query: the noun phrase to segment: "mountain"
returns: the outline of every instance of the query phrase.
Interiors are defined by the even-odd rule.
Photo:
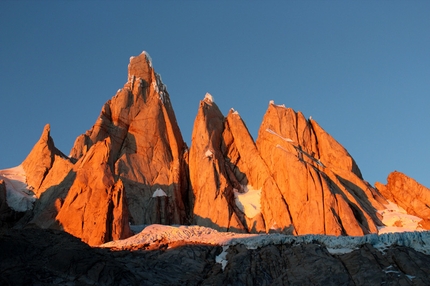
[[[46,125],[39,140],[20,166],[0,171],[0,210],[8,222],[3,226],[19,228],[33,227],[63,230],[94,246],[131,236],[133,229],[140,225],[162,224],[167,225],[185,225],[194,224],[222,231],[241,233],[277,233],[298,235],[313,234],[344,236],[361,236],[397,228],[404,230],[398,221],[390,222],[387,214],[397,212],[392,207],[402,207],[405,213],[421,223],[408,226],[409,230],[429,229],[429,190],[398,171],[390,174],[387,185],[377,184],[375,188],[365,180],[356,162],[346,149],[329,134],[314,120],[290,108],[270,102],[261,124],[256,141],[250,134],[238,111],[232,109],[224,116],[210,94],[206,94],[198,107],[193,129],[191,145],[189,149],[182,137],[166,87],[154,69],[149,55],[144,52],[138,56],[130,58],[127,82],[103,107],[95,123],[88,131],[77,138],[68,157],[56,148],[50,133],[50,126]]]
[[[149,224],[153,223],[174,224],[183,224],[187,222],[187,214],[186,203],[188,199],[187,167],[185,160],[185,155],[187,147],[182,138],[170,100],[168,92],[159,75],[153,70],[151,58],[144,52],[136,57],[131,57],[128,69],[128,81],[122,89],[118,90],[117,94],[103,106],[101,113],[93,127],[84,134],[78,137],[70,153],[70,157],[77,160],[83,156],[98,142],[110,138],[111,145],[110,150],[115,178],[122,180],[126,194],[130,216],[130,223],[135,224]]]

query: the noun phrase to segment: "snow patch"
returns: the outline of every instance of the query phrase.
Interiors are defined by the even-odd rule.
[[[205,96],[204,100],[210,103],[214,102],[214,100],[212,95],[208,93],[206,93]]]
[[[385,272],[387,274],[392,273],[397,274],[401,274],[401,272],[397,270],[395,270],[395,268],[391,265],[389,266],[384,269],[383,268],[383,272]]]
[[[148,64],[151,68],[153,67],[152,63],[152,59],[149,54],[148,52],[144,51],[143,50],[141,54],[144,54],[146,58],[146,60]]]
[[[243,212],[244,212],[247,217],[251,219],[260,213],[261,209],[261,205],[260,201],[261,197],[261,189],[254,189],[251,185],[243,186],[244,193],[240,193],[237,189],[234,189],[235,202],[238,208]]]
[[[23,168],[20,164],[19,166],[12,168],[0,170],[0,180],[5,180],[6,190],[6,200],[9,207],[14,210],[19,212],[23,212],[32,209],[36,198],[34,194],[26,183],[26,175]]]
[[[354,250],[359,249],[357,248],[334,248],[326,247],[327,251],[331,254],[336,255],[344,254],[352,252]]]
[[[267,128],[266,131],[267,132],[276,136],[285,141],[290,143],[295,142],[292,139],[288,138],[286,138],[277,133],[271,129]]]
[[[234,110],[234,108],[229,109],[231,110],[232,114],[239,115],[238,111]]]
[[[213,152],[212,151],[208,149],[205,153],[205,157],[208,158],[212,158],[213,154]]]
[[[153,80],[152,85],[155,91],[155,92],[159,94],[159,99],[164,103],[166,103],[168,99],[167,87],[162,81],[162,80],[161,76],[157,73],[154,72],[155,76],[155,80]]]
[[[166,197],[167,195],[161,188],[157,188],[156,191],[155,190],[152,196],[153,197]]]
[[[419,223],[422,219],[418,217],[409,214],[402,208],[396,204],[388,200],[388,204],[385,205],[386,209],[377,212],[383,216],[382,222],[386,226],[378,227],[378,233],[380,234],[397,232],[416,231],[421,231],[425,230],[420,227]]]
[[[226,257],[228,253],[227,252],[229,246],[223,246],[223,250],[215,259],[216,263],[220,263],[222,266],[222,267],[223,272],[228,262],[227,257]]]
[[[270,100],[269,103],[271,105],[273,105],[279,107],[284,107],[285,109],[285,104],[280,105],[276,105],[274,102],[274,100]]]

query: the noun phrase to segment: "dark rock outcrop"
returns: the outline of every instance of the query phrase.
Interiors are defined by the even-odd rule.
[[[0,179],[0,229],[12,227],[22,216],[23,214],[22,212],[18,212],[10,208],[7,202],[7,194],[6,185],[4,181]]]
[[[64,232],[38,229],[11,230],[0,235],[0,285],[38,285],[42,284],[79,285],[254,285],[427,285],[430,278],[430,256],[421,253],[406,247],[393,246],[382,252],[367,244],[349,253],[336,255],[330,254],[324,246],[314,243],[294,245],[282,244],[269,245],[255,249],[248,249],[240,244],[232,246],[227,250],[226,258],[228,262],[223,270],[221,263],[216,263],[216,259],[223,251],[223,247],[195,244],[183,245],[170,248],[165,244],[151,251],[111,251],[104,249],[92,248]]]

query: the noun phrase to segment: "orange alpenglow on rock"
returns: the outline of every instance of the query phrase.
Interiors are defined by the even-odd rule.
[[[150,224],[154,223],[171,224],[183,224],[187,222],[187,211],[184,203],[187,199],[187,168],[184,157],[187,147],[182,138],[170,100],[169,95],[159,75],[153,71],[151,60],[144,51],[140,56],[130,58],[130,63],[128,67],[128,82],[117,93],[112,99],[105,103],[98,119],[92,128],[84,134],[78,137],[71,151],[70,156],[75,159],[81,158],[96,143],[102,141],[106,138],[110,138],[111,142],[112,161],[114,165],[114,174],[123,181],[129,209],[131,222],[135,224]],[[153,193],[160,188],[168,195],[161,205],[158,198],[153,198]]]
[[[200,103],[192,132],[192,143],[189,151],[181,135],[166,87],[154,69],[149,55],[144,52],[138,56],[130,58],[127,83],[103,106],[99,117],[91,129],[78,137],[68,158],[56,148],[50,134],[50,125],[45,126],[41,137],[22,164],[25,173],[26,183],[36,196],[33,209],[19,215],[9,209],[7,203],[7,185],[0,183],[0,216],[8,218],[7,226],[24,227],[31,224],[43,228],[63,229],[91,245],[98,245],[108,241],[122,239],[131,235],[130,225],[167,224],[195,224],[225,231],[248,233],[266,233],[348,235],[355,236],[378,232],[378,227],[383,225],[380,214],[388,210],[388,199],[410,213],[421,218],[421,226],[430,229],[430,190],[401,173],[395,172],[389,175],[387,186],[377,183],[377,189],[365,181],[356,163],[347,150],[313,120],[305,118],[302,113],[270,102],[260,127],[257,140],[253,139],[238,112],[231,109],[225,118],[209,93]]]
[[[415,215],[423,220],[419,223],[421,227],[427,230],[430,230],[430,189],[429,189],[415,181],[415,180],[400,172],[396,171],[390,173],[387,179],[387,184],[385,185],[378,182],[375,185],[377,188],[385,198],[395,203],[399,206],[406,210],[408,214]]]
[[[374,188],[364,181],[355,162],[348,152],[315,122],[306,120],[303,115],[283,106],[277,106],[271,103],[264,117],[256,144],[254,142],[239,114],[232,110],[225,119],[216,105],[206,97],[201,103],[194,125],[189,164],[191,186],[195,197],[194,208],[194,223],[209,226],[223,230],[250,232],[281,232],[303,234],[360,235],[377,232],[377,227],[380,223],[375,209],[382,209],[384,200]],[[260,196],[253,196],[253,202],[246,202],[260,211],[249,216],[238,198],[250,190],[260,190]]]
[[[80,238],[90,245],[98,245],[108,241],[121,239],[129,237],[131,233],[129,225],[128,212],[125,200],[124,188],[121,180],[115,181],[113,171],[113,163],[111,159],[111,145],[110,138],[106,138],[105,140],[98,142],[77,162],[75,167],[76,173],[76,177],[56,218],[65,231]]]
[[[301,112],[296,112],[290,108],[276,105],[271,102],[263,119],[256,142],[257,147],[270,172],[282,194],[282,198],[288,205],[291,218],[296,234],[360,235],[377,232],[377,227],[380,223],[375,210],[383,208],[383,199],[380,195],[372,186],[362,179],[361,173],[353,159],[345,149],[327,133],[313,120],[306,120]]]

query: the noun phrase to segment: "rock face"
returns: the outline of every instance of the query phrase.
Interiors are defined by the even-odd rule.
[[[44,190],[41,187],[43,182],[56,161],[68,160],[67,156],[65,155],[55,147],[54,142],[50,134],[50,126],[48,123],[44,128],[43,132],[40,138],[24,161],[22,162],[22,166],[26,172],[26,176],[27,184],[32,187],[37,197],[39,197]]]
[[[176,224],[187,223],[187,211],[184,202],[188,200],[187,185],[187,168],[184,157],[187,147],[182,138],[166,88],[158,74],[154,72],[149,56],[145,52],[138,56],[131,58],[128,70],[128,82],[118,91],[116,95],[103,106],[100,116],[93,127],[86,133],[78,137],[69,155],[76,160],[81,158],[97,143],[109,138],[111,142],[111,157],[114,168],[113,172],[114,176],[122,180],[128,202],[128,207],[130,214],[130,219],[133,224],[149,224],[153,223]],[[165,198],[153,195],[159,188],[166,194]]]
[[[110,138],[106,138],[104,141],[98,142],[77,162],[75,167],[76,173],[76,177],[56,218],[65,231],[80,238],[90,245],[98,245],[108,241],[126,238],[131,235],[129,224],[127,205],[125,199],[124,189],[121,179],[115,182],[113,174],[113,166],[111,156],[111,151]]]
[[[256,143],[257,147],[282,193],[283,200],[288,204],[292,222],[297,234],[360,235],[377,232],[376,226],[380,223],[375,210],[385,208],[380,204],[384,200],[372,186],[362,179],[361,172],[353,159],[345,149],[313,120],[306,120],[302,113],[284,107],[276,105],[271,102],[261,125]]]
[[[6,185],[4,181],[0,179],[0,229],[3,228],[7,228],[12,227],[15,221],[23,215],[11,209],[7,203],[7,196]]]
[[[194,125],[189,161],[190,175],[190,181],[194,196],[194,222],[199,225],[203,225],[222,230],[249,232],[268,232],[272,229],[280,231],[290,232],[291,222],[287,206],[281,203],[280,191],[277,187],[258,151],[253,140],[239,114],[231,110],[226,119],[222,114],[210,95],[206,95],[205,99],[200,102],[200,107]],[[269,206],[269,201],[274,204]]]
[[[389,174],[386,186],[378,182],[375,185],[377,188],[385,198],[395,203],[407,211],[408,214],[411,214],[421,218],[422,220],[420,223],[424,229],[430,230],[430,189],[427,188],[401,172],[396,171]]]
[[[208,93],[201,102],[194,124],[191,147],[189,151],[181,135],[167,90],[160,77],[154,70],[148,54],[144,52],[138,56],[130,58],[127,83],[102,108],[100,115],[91,129],[78,137],[68,157],[56,148],[50,134],[50,126],[46,125],[39,140],[22,164],[27,182],[37,199],[32,210],[27,212],[19,219],[9,213],[0,196],[0,213],[9,215],[16,227],[36,226],[41,228],[62,229],[80,238],[89,245],[96,245],[112,240],[125,238],[131,235],[130,225],[161,224],[195,224],[225,231],[252,233],[266,233],[350,235],[356,236],[378,232],[377,226],[383,225],[377,212],[386,208],[386,198],[405,208],[408,212],[422,218],[422,227],[430,228],[430,200],[427,189],[417,183],[398,174],[390,175],[387,186],[379,184],[377,190],[364,180],[356,163],[348,151],[313,120],[305,118],[302,113],[270,102],[259,131],[257,141],[253,139],[238,112],[232,109],[225,117]]]
[[[255,144],[238,113],[232,110],[225,119],[209,95],[201,102],[194,126],[189,162],[191,186],[195,197],[193,213],[195,223],[223,230],[254,232],[288,232],[296,234],[360,235],[377,232],[377,226],[380,222],[375,210],[385,208],[381,204],[384,200],[374,188],[363,180],[359,168],[349,153],[313,120],[306,120],[300,112],[270,103],[260,129],[258,138]]]

